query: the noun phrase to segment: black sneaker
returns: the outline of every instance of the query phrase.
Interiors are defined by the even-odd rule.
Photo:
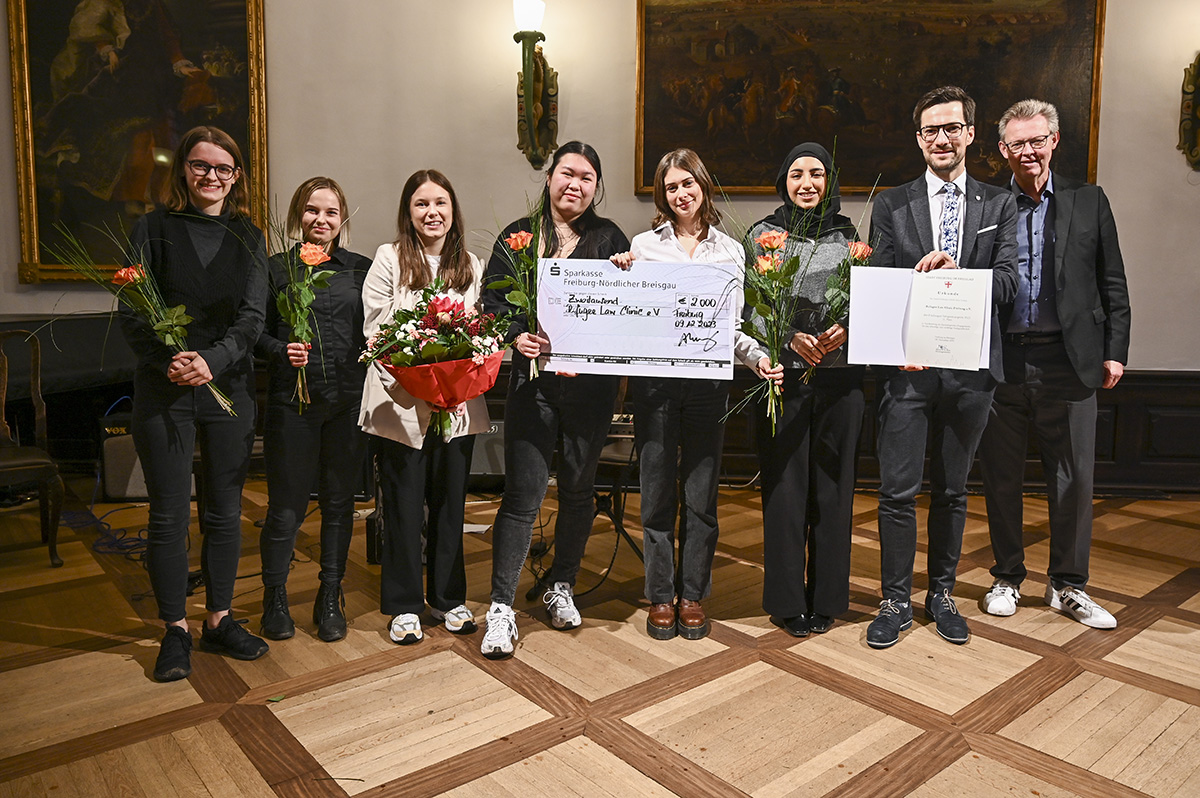
[[[263,639],[249,633],[239,621],[235,621],[231,614],[226,614],[215,629],[209,628],[205,620],[200,640],[200,648],[207,652],[223,654],[239,660],[255,660],[269,652],[269,646]]]
[[[809,627],[811,632],[815,634],[822,634],[828,631],[834,623],[833,617],[823,615],[818,613],[811,613],[809,617]]]
[[[290,616],[286,586],[281,585],[272,587],[264,587],[263,600],[263,610],[261,622],[261,632],[265,638],[275,640],[282,640],[292,638],[295,632],[295,628],[293,620]]]
[[[884,599],[880,604],[880,609],[878,615],[869,625],[867,632],[867,642],[870,647],[880,649],[889,647],[898,641],[900,632],[911,627],[913,618],[911,602],[900,603],[889,599]]]
[[[788,618],[783,618],[771,616],[770,620],[776,625],[781,627],[789,634],[794,637],[801,638],[805,637],[809,634],[810,626],[808,619],[804,614]]]
[[[155,666],[153,677],[157,682],[169,682],[184,679],[191,674],[190,654],[192,649],[192,638],[189,631],[178,626],[167,625]]]
[[[963,644],[968,642],[970,635],[967,621],[959,614],[955,602],[946,589],[942,593],[931,595],[927,598],[925,609],[927,617],[935,622],[937,633],[947,641],[957,644]]]
[[[344,597],[340,584],[332,586],[321,583],[319,587],[313,610],[313,621],[317,628],[318,637],[324,642],[332,642],[343,639],[347,633],[347,626],[344,614]]]

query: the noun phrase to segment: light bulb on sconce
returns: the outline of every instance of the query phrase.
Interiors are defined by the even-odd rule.
[[[518,146],[535,169],[541,169],[550,155],[557,147],[557,103],[558,89],[557,72],[548,66],[539,43],[546,38],[540,31],[546,3],[542,0],[513,0],[513,18],[518,32],[514,34],[514,40],[522,44],[522,70],[518,75],[517,100],[517,118]]]

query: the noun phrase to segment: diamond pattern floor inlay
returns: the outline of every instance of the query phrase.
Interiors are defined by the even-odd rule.
[[[1169,797],[1200,796],[1200,500],[1097,500],[1090,592],[1119,618],[1116,631],[1091,630],[1043,605],[1048,521],[1044,498],[1025,499],[1029,574],[1017,614],[1004,619],[985,615],[978,603],[991,584],[986,514],[981,497],[971,497],[956,599],[973,635],[967,645],[951,646],[922,615],[924,573],[915,575],[916,621],[892,649],[872,651],[864,639],[878,603],[879,554],[873,494],[855,495],[850,608],[827,633],[796,640],[770,621],[761,609],[763,546],[758,491],[724,488],[712,593],[704,602],[713,626],[707,639],[655,641],[646,634],[641,562],[603,516],[596,523],[576,588],[584,626],[567,632],[550,629],[533,576],[551,560],[529,562],[518,589],[518,644],[515,658],[491,662],[478,653],[482,632],[455,637],[424,614],[425,639],[413,646],[394,646],[379,608],[379,567],[367,562],[363,522],[358,520],[345,581],[349,637],[332,645],[317,640],[311,620],[319,558],[319,511],[302,525],[288,586],[296,634],[253,663],[195,652],[191,678],[165,686],[150,679],[161,631],[144,571],[136,560],[93,552],[94,528],[62,529],[63,569],[49,569],[38,541],[36,504],[1,511],[0,523],[0,796],[158,797],[163,796],[454,796],[458,798],[526,798],[530,796],[916,796]],[[256,522],[266,514],[264,484],[252,479],[244,496],[245,541],[233,612],[257,631],[261,602]],[[491,532],[465,537],[469,606],[481,621],[490,599]],[[473,497],[466,521],[487,526],[497,509],[491,497]],[[146,521],[144,505],[109,516],[135,531]],[[636,494],[631,496],[624,523],[640,544]],[[75,496],[91,494],[83,481],[69,488],[68,510],[87,513]],[[543,510],[538,539],[553,537],[553,500]],[[204,613],[202,589],[187,604],[196,627]],[[199,536],[193,537],[192,568],[199,567]]]

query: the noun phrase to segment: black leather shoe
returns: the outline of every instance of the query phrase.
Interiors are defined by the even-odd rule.
[[[970,635],[967,622],[959,613],[955,603],[947,589],[941,593],[928,596],[925,608],[926,616],[935,622],[937,633],[948,641],[960,645],[968,642]]]
[[[344,613],[344,597],[340,584],[332,587],[323,583],[319,587],[313,610],[313,621],[317,628],[318,637],[324,642],[332,642],[343,639],[347,633],[347,625]]]
[[[228,613],[221,620],[215,629],[208,627],[206,620],[200,639],[200,648],[204,651],[226,655],[239,660],[255,660],[269,652],[269,645],[262,639],[248,632],[240,622],[234,620]]]
[[[889,647],[898,641],[900,632],[911,627],[913,618],[911,602],[900,603],[885,598],[881,603],[878,615],[870,624],[867,631],[867,642],[870,647],[880,649]]]
[[[788,618],[783,618],[772,616],[770,619],[773,623],[782,628],[789,634],[794,637],[801,638],[806,637],[810,631],[810,625],[808,619],[804,614]]]
[[[826,632],[834,625],[834,618],[817,613],[811,613],[809,617],[809,628],[812,633],[817,634],[821,634]]]
[[[154,679],[159,682],[169,682],[186,678],[191,673],[190,656],[192,648],[192,639],[189,631],[178,626],[167,625],[153,673]]]
[[[263,600],[263,610],[261,622],[261,632],[264,637],[274,640],[282,640],[292,638],[295,632],[295,628],[293,620],[290,616],[286,586],[281,585],[273,587],[264,587]]]

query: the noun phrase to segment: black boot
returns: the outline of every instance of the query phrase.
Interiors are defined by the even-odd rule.
[[[313,609],[313,621],[317,628],[318,637],[324,642],[333,642],[344,638],[347,633],[347,627],[344,611],[344,597],[340,584],[331,586],[321,582]]]
[[[261,622],[261,631],[264,637],[274,640],[281,640],[288,639],[294,636],[295,629],[293,619],[290,617],[286,585],[271,587],[264,587],[263,600],[263,610]]]

